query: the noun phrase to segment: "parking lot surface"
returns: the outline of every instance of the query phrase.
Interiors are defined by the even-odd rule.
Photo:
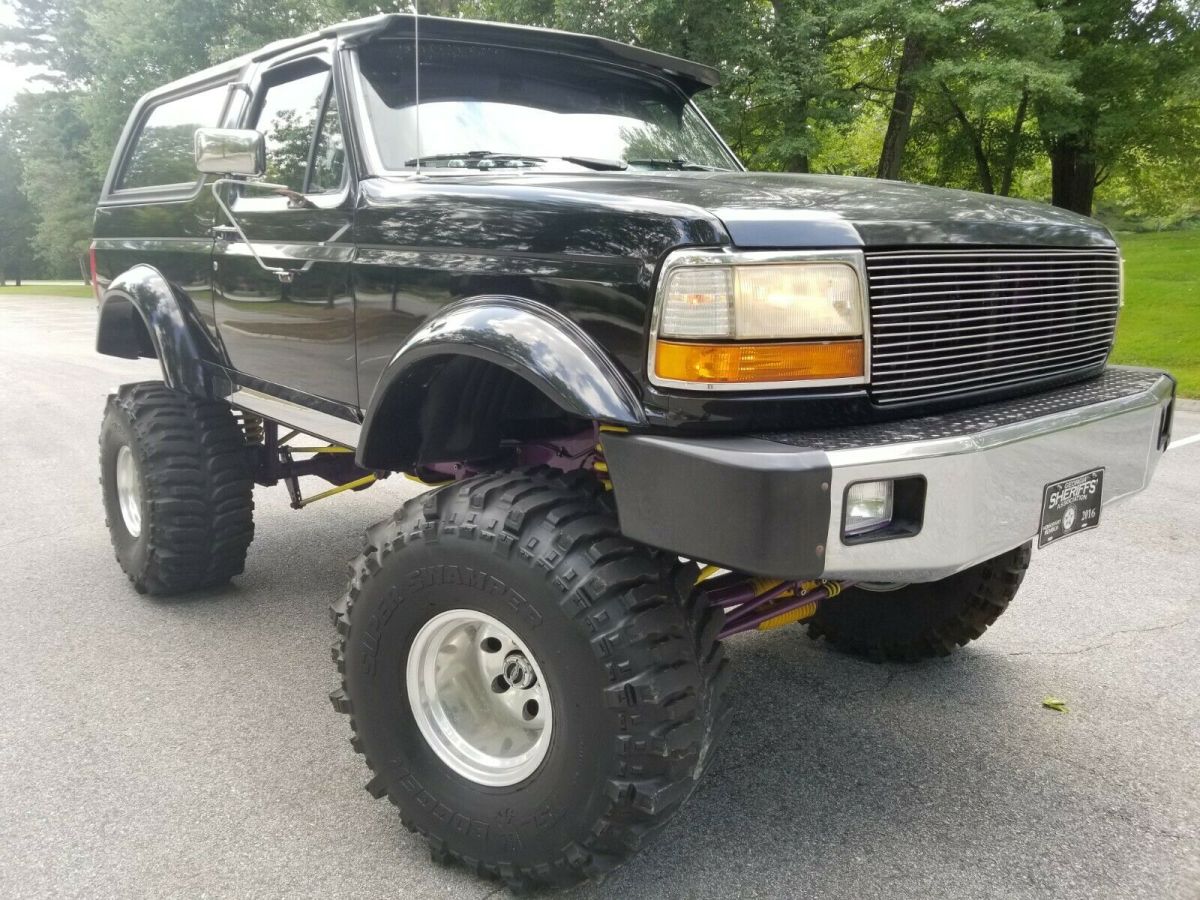
[[[0,610],[6,637],[0,670],[0,889],[1,897],[484,897],[505,891],[458,868],[437,867],[389,806],[362,791],[368,773],[348,745],[348,724],[326,700],[337,679],[327,651],[333,635],[325,607],[338,595],[362,530],[420,488],[398,479],[293,512],[283,490],[257,490],[257,535],[245,573],[228,589],[157,601],[136,595],[113,559],[99,500],[96,438],[106,391],[118,383],[158,377],[156,363],[103,358],[93,353],[94,304],[83,299],[0,297],[0,377],[3,390],[0,501]],[[704,784],[655,844],[603,884],[572,891],[572,897],[1199,898],[1200,886],[1200,446],[1200,411],[1182,410],[1175,421],[1179,445],[1165,456],[1151,490],[1106,512],[1100,529],[1037,553],[1020,596],[985,638],[949,659],[916,666],[872,665],[841,657],[795,628],[733,639],[735,723]],[[1041,706],[1047,695],[1066,701],[1065,714]]]

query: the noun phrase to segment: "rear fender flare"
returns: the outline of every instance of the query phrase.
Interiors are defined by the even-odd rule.
[[[359,464],[368,468],[403,468],[414,463],[418,437],[415,426],[430,379],[440,363],[460,355],[491,362],[525,379],[565,412],[582,418],[623,425],[645,424],[645,411],[626,376],[586,332],[568,318],[543,304],[512,296],[492,295],[469,298],[446,308],[413,333],[384,369],[373,393],[365,415],[358,451]]]
[[[172,389],[208,397],[214,396],[211,381],[215,371],[209,364],[227,368],[223,352],[210,335],[197,313],[191,297],[168,281],[159,271],[148,265],[137,265],[118,276],[107,287],[100,301],[96,348],[102,354],[133,359],[149,355],[146,351],[150,348],[161,364],[164,382]],[[142,335],[148,336],[151,347],[146,349]]]

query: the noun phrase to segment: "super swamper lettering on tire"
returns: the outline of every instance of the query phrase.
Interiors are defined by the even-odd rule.
[[[592,476],[537,468],[466,480],[410,501],[391,518],[369,529],[345,596],[332,608],[339,635],[332,652],[343,682],[332,698],[335,707],[351,716],[352,744],[373,771],[367,790],[398,805],[404,825],[426,836],[434,859],[460,861],[480,874],[500,877],[512,887],[563,886],[609,871],[642,846],[691,795],[725,723],[726,665],[718,641],[721,611],[702,608],[690,600],[697,568],[622,538]],[[522,714],[538,737],[550,732],[543,752],[505,717],[505,705]],[[489,653],[510,663],[500,670]],[[532,717],[527,697],[537,691]],[[410,686],[425,671],[427,684]]]

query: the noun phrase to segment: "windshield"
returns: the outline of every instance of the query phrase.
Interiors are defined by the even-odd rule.
[[[412,42],[377,41],[359,50],[362,92],[380,160],[388,172],[421,167],[459,169],[610,171],[629,169],[733,169],[737,165],[686,97],[669,83],[586,60],[540,52],[491,46],[430,41],[421,43],[420,92],[420,149],[417,145]]]

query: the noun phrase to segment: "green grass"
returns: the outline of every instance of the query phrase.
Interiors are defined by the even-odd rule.
[[[9,295],[49,295],[63,297],[81,297],[92,298],[93,294],[90,286],[81,284],[65,284],[59,285],[37,284],[27,284],[18,286],[10,285],[0,286],[0,296]]]
[[[1121,314],[1112,362],[1159,367],[1170,372],[1178,379],[1180,396],[1200,397],[1200,229],[1146,234],[1123,234],[1119,238],[1125,258],[1126,304]]]

